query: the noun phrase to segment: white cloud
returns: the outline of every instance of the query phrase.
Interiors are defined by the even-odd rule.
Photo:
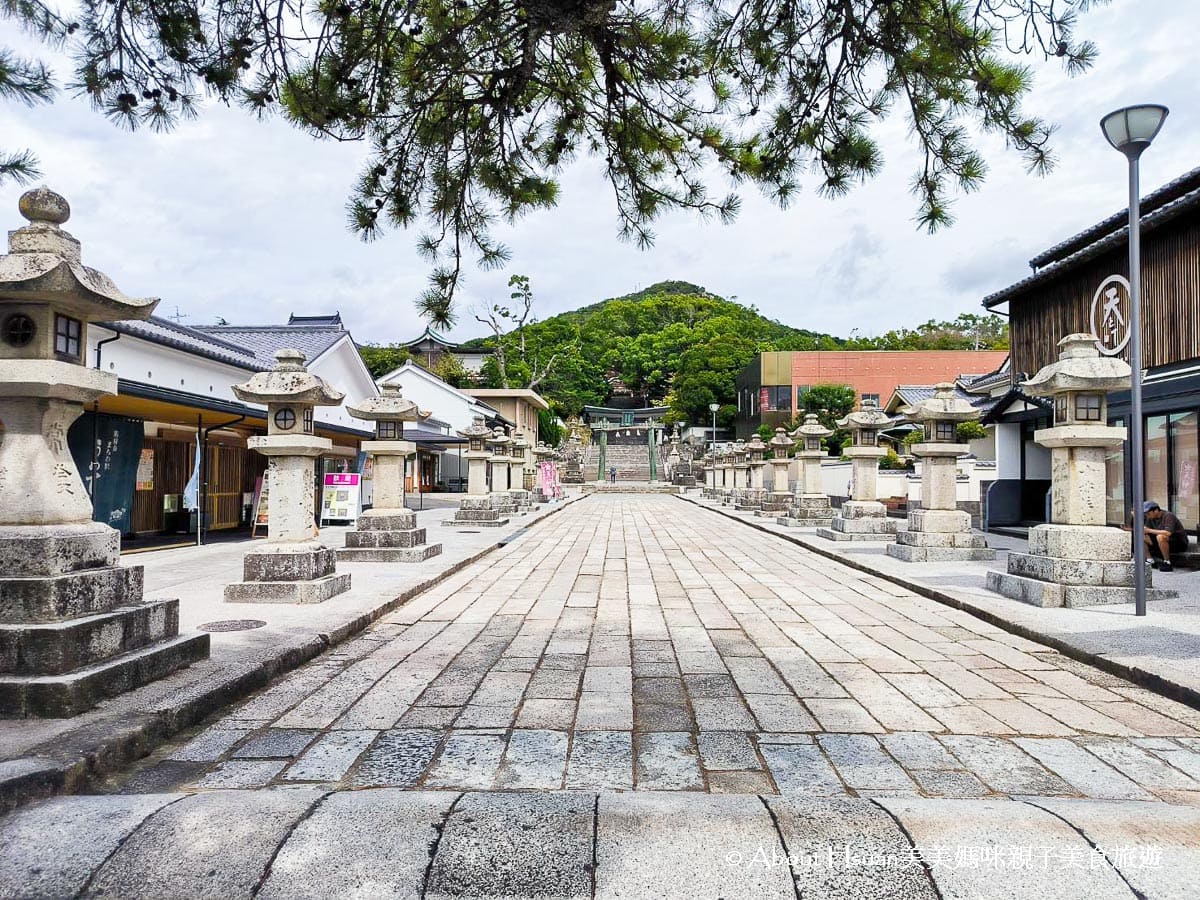
[[[869,334],[977,309],[982,296],[1027,275],[1026,259],[1124,206],[1124,161],[1102,140],[1097,121],[1109,109],[1134,101],[1165,101],[1173,111],[1157,143],[1143,160],[1143,184],[1147,191],[1197,165],[1193,149],[1199,139],[1191,42],[1200,24],[1200,7],[1168,0],[1143,0],[1097,8],[1080,18],[1080,33],[1097,41],[1102,54],[1093,71],[1067,79],[1056,64],[1040,65],[1028,108],[1060,125],[1053,143],[1060,165],[1044,180],[1027,175],[1019,158],[992,136],[982,138],[991,170],[984,188],[957,201],[955,226],[932,236],[915,230],[909,180],[918,163],[900,121],[889,121],[880,132],[886,164],[880,176],[837,201],[820,198],[809,183],[789,210],[780,210],[750,188],[737,221],[728,227],[679,213],[656,222],[657,244],[647,253],[619,241],[612,195],[593,161],[582,161],[564,174],[561,205],[500,230],[514,257],[505,272],[471,272],[465,287],[457,336],[482,333],[466,310],[481,299],[507,297],[511,271],[531,276],[542,317],[670,278],[692,281],[798,327],[846,335],[853,329]],[[399,341],[423,330],[411,303],[425,286],[427,266],[412,249],[416,234],[394,233],[365,245],[347,231],[344,205],[366,151],[362,146],[316,141],[278,121],[261,124],[240,111],[210,103],[199,120],[166,135],[120,132],[80,99],[64,98],[49,108],[0,104],[0,147],[32,147],[40,157],[47,184],[67,196],[75,212],[68,228],[83,241],[86,261],[108,273],[126,293],[163,297],[160,313],[184,312],[189,323],[280,321],[289,314],[339,310],[359,340]],[[17,186],[0,188],[0,226],[15,227]],[[0,45],[28,44],[7,21],[0,25]]]

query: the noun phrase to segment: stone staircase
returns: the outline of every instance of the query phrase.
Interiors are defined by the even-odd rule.
[[[648,447],[644,444],[610,444],[606,450],[606,467],[617,467],[617,482],[630,481],[650,481],[650,472]],[[596,480],[599,457],[599,445],[594,442],[585,449],[582,468],[585,479],[589,481]]]

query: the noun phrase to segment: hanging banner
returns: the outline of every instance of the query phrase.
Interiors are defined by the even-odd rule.
[[[361,476],[357,473],[329,473],[324,476],[324,484],[320,517],[322,525],[328,521],[340,521],[357,522],[361,507]]]
[[[67,445],[92,499],[93,519],[111,526],[126,534],[131,530],[131,511],[135,489],[138,465],[144,440],[144,425],[142,420],[91,412],[86,412],[69,427]]]
[[[265,472],[257,481],[255,499],[252,511],[252,537],[256,536],[260,528],[266,531],[269,524],[269,472]]]

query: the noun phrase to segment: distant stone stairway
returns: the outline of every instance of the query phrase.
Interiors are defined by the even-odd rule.
[[[618,482],[629,481],[649,482],[650,478],[649,453],[647,444],[610,444],[606,450],[606,467],[616,467]],[[590,481],[596,479],[599,459],[599,445],[594,441],[586,448],[581,468],[585,478]]]

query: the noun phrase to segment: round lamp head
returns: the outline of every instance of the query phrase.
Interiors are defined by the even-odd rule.
[[[708,407],[710,412],[715,413],[719,410],[719,404],[714,402],[715,403],[710,403]]]
[[[1168,108],[1158,104],[1144,104],[1124,108],[1108,114],[1101,120],[1101,126],[1106,138],[1113,147],[1130,157],[1136,158],[1152,141],[1160,129],[1168,113]]]

